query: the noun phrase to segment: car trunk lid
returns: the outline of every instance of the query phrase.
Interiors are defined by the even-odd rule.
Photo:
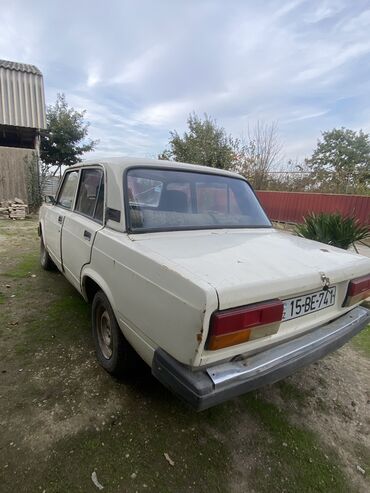
[[[370,259],[333,247],[297,237],[271,228],[259,229],[196,231],[135,235],[134,238],[144,250],[152,250],[207,282],[215,288],[218,294],[220,310],[277,297],[281,299],[322,288],[324,281],[333,285],[364,274],[370,271]]]
[[[132,237],[145,252],[153,251],[169,260],[174,267],[178,265],[195,278],[200,278],[208,283],[216,290],[219,300],[219,311],[274,299],[288,300],[310,293],[322,291],[325,286],[335,287],[335,302],[320,310],[282,322],[277,333],[272,335],[227,348],[211,351],[206,349],[205,340],[196,358],[198,364],[206,364],[229,358],[239,354],[255,353],[269,345],[273,345],[319,325],[323,324],[343,314],[349,308],[341,308],[347,290],[348,280],[370,273],[370,259],[337,248],[301,238],[272,228],[261,229],[195,231],[145,234]]]

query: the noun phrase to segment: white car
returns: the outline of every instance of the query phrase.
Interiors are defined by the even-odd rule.
[[[370,322],[369,311],[358,304],[370,294],[370,259],[343,250],[274,230],[248,182],[238,174],[201,166],[143,159],[116,158],[83,163],[70,167],[65,173],[55,200],[45,203],[40,209],[41,265],[47,269],[56,266],[92,306],[92,330],[98,360],[107,371],[115,375],[133,371],[134,351],[150,366],[155,377],[196,409],[201,410],[266,384],[279,380],[341,346]]]

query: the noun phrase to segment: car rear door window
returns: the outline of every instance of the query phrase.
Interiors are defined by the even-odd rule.
[[[86,169],[81,171],[81,178],[77,198],[75,210],[80,213],[100,222],[103,220],[104,188],[103,171],[99,169]]]

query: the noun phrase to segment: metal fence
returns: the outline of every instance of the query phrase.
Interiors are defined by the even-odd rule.
[[[56,176],[51,176],[46,178],[42,188],[42,195],[45,196],[55,196],[59,187],[60,177]]]
[[[316,213],[323,212],[331,213],[338,212],[345,216],[355,216],[364,225],[370,225],[370,196],[336,194],[283,192],[275,191],[258,191],[257,195],[264,209],[271,220],[284,222],[301,223],[306,215],[312,212]]]

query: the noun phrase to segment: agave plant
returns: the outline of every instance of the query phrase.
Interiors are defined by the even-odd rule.
[[[320,214],[311,213],[304,218],[303,224],[297,225],[294,233],[299,236],[335,246],[347,250],[350,246],[356,242],[370,237],[370,231],[369,227],[361,225],[356,217],[345,217],[338,213],[318,213]]]

